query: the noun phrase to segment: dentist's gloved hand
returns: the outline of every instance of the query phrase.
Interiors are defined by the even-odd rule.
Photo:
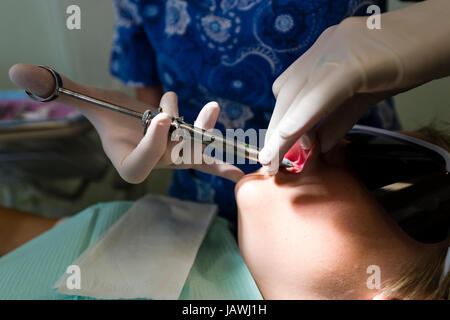
[[[163,108],[163,113],[158,114],[151,122],[145,135],[139,119],[106,109],[63,95],[58,96],[57,101],[78,109],[93,125],[98,132],[105,152],[122,178],[131,183],[140,183],[147,177],[153,168],[171,168],[184,169],[191,168],[236,181],[243,175],[242,171],[236,167],[226,163],[217,161],[211,164],[211,158],[199,164],[185,164],[175,165],[172,160],[172,150],[179,142],[171,140],[168,136],[171,120],[171,116],[178,116],[177,95],[172,92],[167,92],[162,98],[159,106]],[[42,68],[30,65],[16,64],[10,70],[10,77],[13,82],[20,87],[43,98],[50,96],[54,89],[54,80],[50,72]],[[149,106],[119,91],[103,90],[88,86],[78,84],[61,75],[63,82],[63,87],[103,100],[120,105],[143,113]],[[210,129],[214,128],[220,109],[216,102],[210,102],[201,110],[194,125],[204,129]]]
[[[292,64],[273,84],[273,91],[276,98],[276,105],[268,129],[265,146],[259,157],[261,163],[270,167],[287,152],[292,145],[300,138],[300,144],[307,149],[314,143],[313,137],[319,138],[322,152],[330,150],[358,120],[367,110],[378,102],[397,93],[407,90],[432,80],[450,75],[450,0],[429,0],[406,8],[381,15],[381,29],[370,30],[367,26],[367,17],[352,17],[326,30],[309,50]]]

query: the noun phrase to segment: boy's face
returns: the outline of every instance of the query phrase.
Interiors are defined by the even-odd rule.
[[[244,258],[261,291],[265,298],[282,298],[309,299],[329,297],[345,298],[347,293],[349,298],[366,291],[366,283],[358,280],[358,276],[367,278],[366,270],[369,264],[360,264],[361,259],[368,262],[372,257],[365,257],[368,247],[374,246],[375,239],[379,238],[379,230],[386,230],[382,240],[377,240],[377,247],[398,234],[399,230],[357,178],[346,168],[343,143],[321,158],[315,150],[301,173],[294,174],[283,171],[274,176],[266,176],[259,172],[245,176],[237,184],[235,189],[239,212],[238,224],[239,244]],[[381,265],[381,261],[373,261],[373,264]]]

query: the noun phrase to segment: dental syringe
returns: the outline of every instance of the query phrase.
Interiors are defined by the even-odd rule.
[[[186,131],[192,139],[201,143],[206,146],[214,143],[214,148],[227,152],[234,152],[234,154],[245,158],[252,161],[258,162],[259,148],[255,147],[237,139],[227,139],[208,131],[185,122],[182,117],[172,117],[169,134],[178,129]],[[140,119],[141,123],[144,128],[144,136],[152,119],[163,110],[160,108],[156,108],[155,111],[147,110],[143,113],[80,93],[63,87],[62,78],[56,71],[49,67],[45,66],[40,66],[51,73],[55,81],[55,88],[52,94],[46,98],[39,97],[27,91],[25,91],[29,97],[35,100],[43,102],[54,100],[61,94],[107,109]],[[280,166],[287,168],[295,167],[290,160],[283,158]]]

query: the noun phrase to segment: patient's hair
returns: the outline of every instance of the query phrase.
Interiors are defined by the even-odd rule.
[[[434,125],[430,125],[430,126],[423,127],[415,131],[418,133],[424,136],[427,140],[429,142],[441,147],[442,148],[449,152],[450,152],[450,129],[446,129],[438,130]],[[448,128],[449,126],[447,123],[446,127]]]
[[[412,266],[407,269],[403,276],[394,281],[387,281],[383,284],[382,293],[385,297],[401,299],[450,299],[450,272],[442,279],[443,272],[446,255],[450,244],[447,235],[447,245],[439,253],[431,259],[425,259],[418,265]],[[450,153],[450,130],[441,131],[435,128],[435,124],[414,131],[422,136],[429,142],[439,146]]]
[[[395,281],[387,281],[383,284],[382,293],[384,296],[395,299],[415,300],[420,299],[450,299],[450,272],[442,279],[444,264],[448,248],[448,246],[441,250],[437,256],[432,259],[424,259],[419,265],[411,266],[401,278]]]

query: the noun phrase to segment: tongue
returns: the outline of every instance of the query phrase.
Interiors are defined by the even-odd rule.
[[[289,168],[285,169],[287,170],[294,173],[298,173],[302,171],[305,164],[311,153],[312,148],[306,151],[302,149],[299,142],[297,141],[292,148],[288,151],[284,157],[294,163],[294,167]]]

